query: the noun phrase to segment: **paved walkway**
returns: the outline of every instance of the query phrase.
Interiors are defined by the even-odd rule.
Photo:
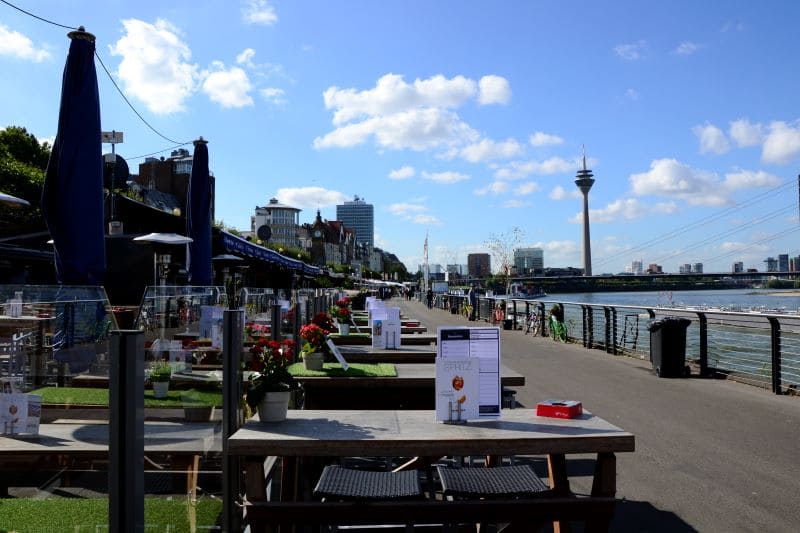
[[[581,399],[585,408],[635,435],[637,452],[617,454],[618,496],[620,500],[612,531],[725,531],[791,532],[800,530],[800,397],[776,396],[769,391],[733,382],[695,377],[687,379],[661,379],[652,374],[649,361],[611,355],[599,350],[585,350],[581,345],[556,343],[546,338],[535,338],[520,331],[502,331],[501,343],[503,364],[527,376],[527,386],[518,389],[517,401],[527,408],[546,398]],[[439,309],[428,310],[423,303],[394,298],[390,305],[399,305],[405,315],[419,319],[434,334],[438,325],[475,325],[460,317]],[[590,491],[589,461],[577,460],[572,471],[579,476],[572,489],[583,494]]]

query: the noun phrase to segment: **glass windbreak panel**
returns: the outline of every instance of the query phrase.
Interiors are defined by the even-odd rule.
[[[269,337],[271,334],[271,328],[273,304],[276,302],[276,294],[272,289],[264,288],[248,288],[242,288],[240,301],[242,302],[245,312],[245,332],[247,336],[246,340],[256,340],[262,337]]]
[[[7,286],[0,286],[0,429],[4,435],[0,439],[0,531],[104,531],[108,530],[108,424],[109,332],[116,328],[116,321],[103,287],[63,286]]]
[[[225,293],[221,287],[162,286],[147,288],[139,314],[138,323],[144,331],[143,367],[145,376],[144,395],[144,488],[146,528],[161,531],[220,531],[220,514],[222,510],[222,423],[223,351],[225,346],[224,315],[227,307]]]

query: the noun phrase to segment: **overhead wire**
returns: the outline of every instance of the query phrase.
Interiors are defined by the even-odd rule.
[[[154,133],[165,140],[178,146],[183,146],[191,143],[193,141],[180,142],[166,136],[153,127],[137,110],[125,95],[114,79],[112,75],[103,62],[96,49],[95,56],[99,62],[102,68],[120,95],[129,107],[140,120]],[[52,25],[66,29],[77,30],[80,28],[61,24],[37,15],[21,8],[5,0],[0,0],[4,4],[33,18]],[[162,150],[154,153],[159,153],[167,150]]]

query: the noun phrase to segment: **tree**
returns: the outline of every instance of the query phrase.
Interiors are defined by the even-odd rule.
[[[498,277],[503,281],[506,290],[506,294],[510,294],[511,267],[513,264],[513,257],[514,249],[517,248],[524,238],[524,231],[517,226],[513,226],[508,233],[496,234],[490,234],[487,240],[483,244],[490,252],[494,258],[494,262],[498,265]]]
[[[36,137],[28,133],[24,127],[10,126],[0,132],[0,189],[4,192],[26,200],[32,204],[30,208],[21,209],[5,210],[0,215],[0,226],[12,225],[17,226],[35,224],[44,225],[40,207],[42,189],[50,153],[50,147],[47,142],[40,144]]]

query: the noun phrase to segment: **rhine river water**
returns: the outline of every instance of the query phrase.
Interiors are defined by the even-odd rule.
[[[733,306],[743,309],[752,308],[781,309],[790,313],[796,313],[800,307],[800,291],[792,290],[758,289],[731,289],[723,290],[612,292],[561,293],[552,294],[542,300],[549,300],[580,303],[666,307],[677,306],[705,306],[717,308]]]

